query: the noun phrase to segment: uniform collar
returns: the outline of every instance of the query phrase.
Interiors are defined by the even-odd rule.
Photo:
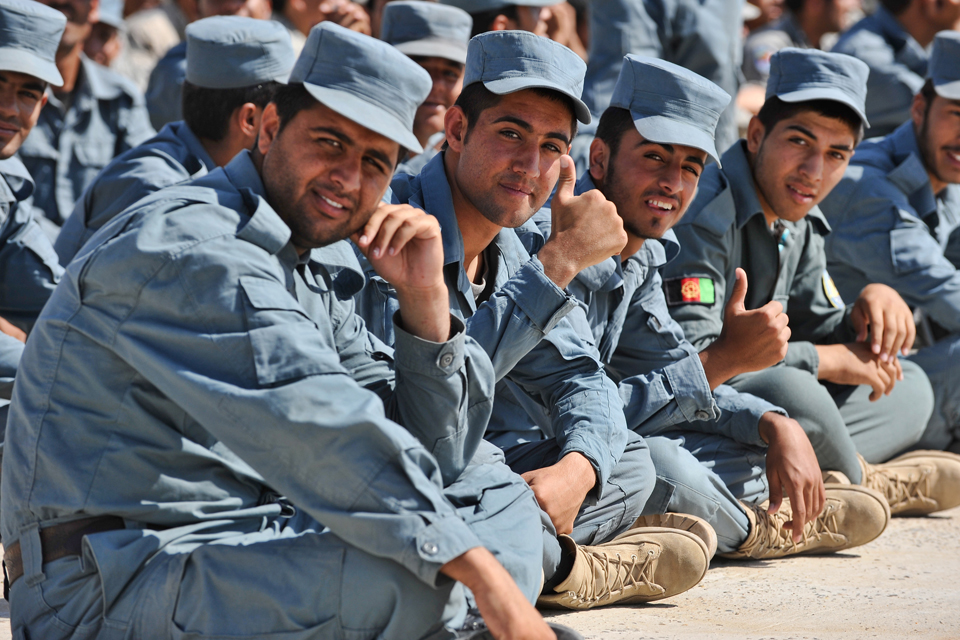
[[[32,194],[35,186],[32,178],[29,172],[23,164],[19,157],[15,155],[5,160],[0,160],[0,174],[3,178],[12,198],[18,202],[25,200]]]
[[[888,138],[891,145],[891,155],[896,167],[887,174],[887,179],[907,196],[909,202],[920,217],[924,217],[937,210],[936,198],[921,158],[912,120],[908,120],[895,130]]]
[[[910,43],[912,48],[923,50],[915,40],[903,27],[890,12],[880,4],[872,15],[880,29],[880,32],[884,39],[893,44],[895,49],[898,51]]]
[[[246,211],[250,218],[238,233],[238,237],[261,247],[273,255],[277,255],[286,247],[294,253],[290,257],[293,262],[297,262],[296,253],[290,243],[291,232],[289,228],[267,201],[262,181],[248,150],[244,150],[221,170],[235,191],[241,195]]]
[[[721,171],[729,186],[735,203],[737,227],[741,228],[752,218],[756,215],[763,215],[763,209],[757,194],[757,188],[752,176],[752,170],[746,154],[746,141],[741,139],[727,150],[722,156],[721,162],[723,167]]]
[[[123,88],[120,82],[115,77],[111,77],[111,72],[106,68],[94,62],[81,53],[81,66],[83,70],[84,85],[88,88],[91,95],[98,100],[113,100],[124,94]]]
[[[212,171],[217,166],[215,161],[211,158],[206,150],[200,141],[184,121],[171,122],[163,127],[170,130],[170,133],[180,140],[186,147],[190,154],[198,158],[207,169],[208,171]]]

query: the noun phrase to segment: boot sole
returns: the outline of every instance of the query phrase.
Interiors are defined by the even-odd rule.
[[[716,553],[718,545],[718,540],[715,530],[705,519],[689,514],[668,512],[663,514],[655,514],[640,516],[629,529],[652,527],[660,527],[683,530],[692,533],[701,539],[706,545],[708,560],[712,559]]]

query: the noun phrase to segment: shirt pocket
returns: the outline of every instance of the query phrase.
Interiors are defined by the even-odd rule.
[[[646,326],[655,335],[661,347],[667,349],[673,349],[679,347],[684,337],[681,328],[674,320],[665,306],[642,301],[641,306],[648,315]]]
[[[115,147],[113,141],[98,141],[78,140],[75,144],[73,150],[77,163],[82,167],[100,170],[104,167],[113,159]]]
[[[917,230],[909,228],[900,228],[890,231],[890,246],[892,263],[897,274],[901,275],[924,269],[930,266],[932,261],[925,249],[930,243],[917,241]]]

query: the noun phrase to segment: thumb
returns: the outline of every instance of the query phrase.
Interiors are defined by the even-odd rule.
[[[747,276],[743,269],[738,267],[736,270],[736,279],[730,300],[727,305],[727,309],[731,311],[741,312],[745,311],[745,298],[748,287]]]
[[[556,197],[559,197],[561,202],[574,197],[574,191],[576,180],[575,164],[569,155],[563,155],[560,159],[560,173],[557,188]]]

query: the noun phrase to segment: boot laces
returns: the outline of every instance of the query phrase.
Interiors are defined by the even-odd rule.
[[[749,546],[743,550],[749,557],[760,558],[767,556],[769,552],[774,552],[774,555],[795,553],[814,546],[825,537],[831,540],[837,538],[846,539],[839,531],[839,522],[836,515],[837,505],[828,499],[823,509],[814,521],[808,523],[803,527],[801,540],[795,543],[793,539],[793,530],[784,528],[784,524],[793,517],[789,511],[784,512],[783,507],[775,514],[768,513],[766,509],[759,505],[749,505],[756,515],[757,535]]]
[[[652,547],[645,549],[646,545],[642,545],[637,553],[633,553],[628,556],[622,556],[619,552],[614,554],[601,552],[581,547],[581,551],[587,555],[594,570],[594,581],[586,581],[574,595],[581,601],[597,601],[633,588],[656,595],[664,593],[665,589],[653,581],[659,555]]]
[[[919,473],[898,473],[893,469],[884,467],[880,465],[871,465],[867,475],[867,486],[882,493],[892,507],[916,501],[929,501],[928,495],[930,491],[931,470],[923,465],[915,467],[900,467],[904,471],[916,469]]]

